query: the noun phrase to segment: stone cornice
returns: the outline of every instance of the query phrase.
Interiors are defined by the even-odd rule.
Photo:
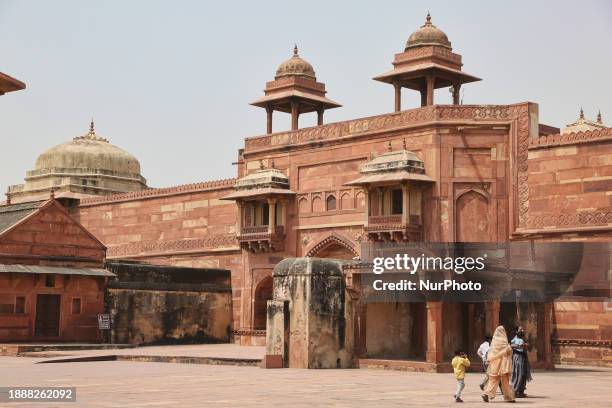
[[[229,179],[214,180],[204,182],[180,185],[164,188],[150,189],[139,191],[102,196],[83,199],[79,202],[81,207],[106,204],[118,202],[139,200],[166,196],[183,194],[204,191],[216,190],[233,189],[236,182],[234,177]]]
[[[612,349],[612,340],[595,340],[573,339],[557,339],[553,338],[551,341],[552,345],[563,346],[593,347],[602,348],[607,348]]]
[[[612,128],[606,128],[604,129],[563,134],[558,134],[541,136],[536,139],[530,140],[529,149],[535,149],[568,145],[597,142],[602,141],[608,141],[612,140]]]
[[[268,135],[249,137],[245,139],[245,154],[269,150],[277,148],[285,148],[290,145],[331,140],[346,137],[398,130],[408,127],[442,124],[446,122],[487,121],[507,122],[513,120],[515,108],[526,104],[519,104],[515,105],[435,105],[375,116],[290,131],[275,133]]]
[[[111,247],[107,248],[107,258],[144,257],[165,256],[175,254],[210,252],[219,252],[220,250],[235,251],[239,250],[235,235],[215,235],[200,239],[189,239],[146,242],[139,242]]]

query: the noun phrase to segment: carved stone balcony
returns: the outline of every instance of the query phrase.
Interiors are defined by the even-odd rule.
[[[262,225],[260,226],[248,226],[241,229],[237,238],[242,248],[248,251],[257,253],[262,252],[271,252],[280,251],[283,249],[284,237],[284,226],[276,226],[271,233],[268,225]]]
[[[419,216],[409,216],[409,222],[404,222],[401,214],[394,215],[374,216],[368,216],[368,222],[364,229],[368,235],[368,239],[377,242],[401,242],[418,241],[422,239],[422,227]]]

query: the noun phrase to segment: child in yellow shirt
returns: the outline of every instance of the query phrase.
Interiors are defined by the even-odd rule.
[[[454,397],[456,402],[464,402],[461,398],[461,393],[465,386],[464,381],[466,368],[470,366],[470,362],[466,354],[462,350],[458,349],[454,351],[454,357],[451,363],[457,382],[457,388],[456,393]]]

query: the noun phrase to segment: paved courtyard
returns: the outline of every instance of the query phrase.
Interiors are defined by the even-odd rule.
[[[262,407],[266,406],[289,407],[369,407],[390,406],[446,407],[455,404],[452,399],[455,383],[452,374],[408,373],[404,372],[362,369],[344,370],[305,370],[291,369],[269,370],[251,367],[116,361],[44,364],[36,364],[41,359],[24,357],[0,357],[0,386],[75,386],[77,390],[77,403],[34,404],[10,403],[8,407],[211,407]],[[532,398],[518,400],[518,405],[529,407],[608,407],[612,396],[612,370],[596,368],[562,367],[555,372],[536,372],[528,390]],[[481,375],[469,373],[466,378],[463,406],[483,406],[477,384]]]

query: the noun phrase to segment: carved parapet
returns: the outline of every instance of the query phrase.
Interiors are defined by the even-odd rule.
[[[262,226],[243,227],[237,238],[240,244],[241,248],[250,252],[258,253],[263,252],[273,252],[282,251],[284,248],[284,241],[285,235],[283,226],[276,226],[272,233],[269,232],[269,228],[266,224]]]
[[[367,234],[369,240],[377,242],[407,242],[420,240],[422,235],[422,226],[420,223],[420,217],[411,215],[409,224],[402,223],[402,215],[387,215],[385,216],[372,216],[368,217],[368,224],[364,229]]]

